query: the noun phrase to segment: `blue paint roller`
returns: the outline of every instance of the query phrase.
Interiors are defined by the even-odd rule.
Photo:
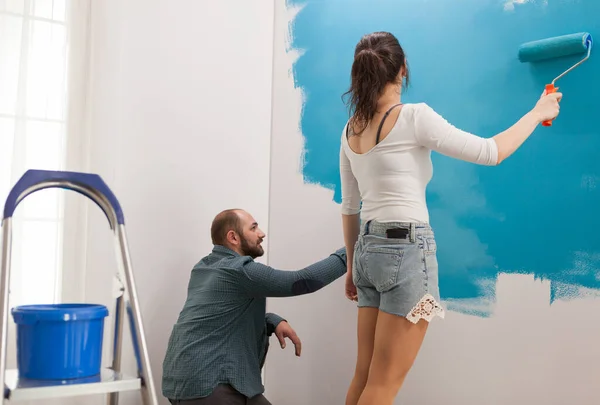
[[[554,37],[528,42],[521,45],[518,52],[518,57],[521,62],[535,62],[587,52],[587,56],[558,76],[549,84],[545,85],[546,93],[548,94],[556,92],[558,88],[553,84],[559,79],[589,58],[592,47],[592,37],[590,33],[585,32],[571,34]],[[552,126],[552,120],[542,122],[542,126]]]

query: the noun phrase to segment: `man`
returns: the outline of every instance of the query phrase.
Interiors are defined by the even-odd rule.
[[[221,212],[214,219],[211,228],[211,235],[214,247],[211,253],[202,259],[193,268],[188,286],[187,299],[171,334],[163,367],[162,393],[172,404],[189,405],[271,405],[263,395],[264,389],[261,379],[261,372],[267,352],[269,338],[274,332],[279,340],[281,347],[285,348],[285,338],[289,338],[294,344],[297,357],[301,355],[301,343],[294,331],[282,317],[266,312],[266,297],[296,296],[314,292],[346,274],[346,253],[343,247],[322,260],[298,271],[281,271],[253,261],[264,254],[261,244],[265,236],[252,216],[239,208]]]

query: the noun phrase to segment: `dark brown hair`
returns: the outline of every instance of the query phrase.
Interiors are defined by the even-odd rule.
[[[230,209],[220,212],[214,219],[211,226],[211,233],[212,243],[215,245],[225,245],[227,241],[227,233],[231,230],[235,231],[238,235],[242,236],[241,220],[238,214],[239,209]]]
[[[362,133],[377,111],[377,103],[387,84],[392,83],[401,84],[399,74],[402,68],[406,68],[405,73],[405,84],[408,85],[409,77],[405,54],[396,37],[388,32],[375,32],[363,36],[356,46],[351,71],[351,86],[344,96],[350,95],[349,106],[349,112],[352,117],[352,122],[356,127],[357,123],[362,129],[354,133]]]

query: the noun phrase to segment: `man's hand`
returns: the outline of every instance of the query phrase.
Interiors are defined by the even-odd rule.
[[[296,356],[301,356],[301,342],[295,331],[291,327],[286,321],[281,321],[278,325],[275,330],[275,334],[279,340],[281,348],[284,349],[286,346],[285,338],[289,338],[293,343],[295,347],[295,352]]]

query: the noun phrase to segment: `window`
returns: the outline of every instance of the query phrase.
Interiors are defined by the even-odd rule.
[[[3,206],[9,190],[27,169],[63,170],[66,162],[66,129],[68,48],[67,43],[67,0],[0,0],[0,198]],[[37,303],[52,303],[61,300],[61,276],[63,217],[62,208],[65,191],[57,189],[47,189],[32,194],[20,204],[13,218],[13,236],[10,306]]]

